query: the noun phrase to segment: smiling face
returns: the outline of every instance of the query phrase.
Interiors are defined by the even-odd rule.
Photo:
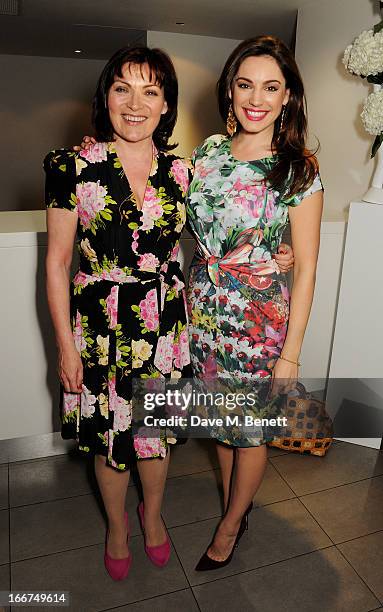
[[[244,132],[251,133],[259,133],[263,132],[265,136],[273,137],[275,121],[281,113],[283,105],[287,104],[289,97],[289,91],[286,87],[286,81],[280,68],[275,59],[267,55],[260,56],[250,56],[242,62],[233,81],[231,95],[233,110]]]
[[[121,76],[115,75],[114,82],[109,89],[107,101],[110,119],[115,136],[129,142],[138,142],[151,138],[161,119],[161,115],[166,113],[168,108],[164,96],[163,88],[156,82],[155,75],[151,75],[147,65],[131,64],[127,63],[122,66]]]

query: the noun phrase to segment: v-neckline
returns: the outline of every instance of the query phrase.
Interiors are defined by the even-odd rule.
[[[120,158],[117,152],[115,142],[109,142],[108,145],[108,151],[114,155],[117,162],[118,162],[118,166],[115,166],[116,168],[121,170],[120,176],[124,181],[127,185],[131,194],[133,203],[135,208],[138,213],[142,213],[146,200],[146,195],[148,190],[150,179],[155,173],[157,165],[158,151],[153,142],[152,143],[152,159],[150,169],[147,178],[144,191],[141,208],[138,205],[138,199],[132,188]]]

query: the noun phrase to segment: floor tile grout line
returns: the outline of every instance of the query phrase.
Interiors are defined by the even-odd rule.
[[[67,553],[94,547],[102,545],[105,541],[101,541],[95,543],[83,545],[75,548],[64,549],[37,555],[32,556],[21,559],[14,560],[10,560],[11,565],[24,562],[51,556],[56,555]],[[141,533],[137,533],[136,535],[130,536],[129,540],[139,537],[143,537]]]
[[[338,551],[344,559],[350,566],[373,595],[379,603],[381,603],[379,599],[362,577],[345,556],[339,548],[339,546],[347,542],[340,542],[336,543],[326,531],[323,526],[319,523],[317,519],[305,505],[299,496],[298,499],[303,506],[309,514],[334,545]],[[362,537],[366,537],[372,534],[365,534],[364,536],[360,536],[347,541],[353,541]],[[373,533],[383,532],[383,530],[378,530]]]
[[[335,542],[332,537],[328,534],[324,527],[323,527],[312,513],[309,508],[305,505],[303,500],[298,496],[297,498],[310,515],[313,519],[334,544],[336,546],[343,544],[347,542],[352,541],[358,539],[362,537],[366,537],[373,534],[373,533],[377,533],[383,531],[382,529],[379,529],[369,533],[358,536],[342,542]],[[304,497],[306,496],[301,496]]]
[[[60,550],[44,554],[36,555],[22,559],[12,560],[10,554],[10,564],[18,563],[31,560],[31,559],[40,558],[47,556],[64,553],[89,547],[101,545],[102,543],[101,539],[100,542],[96,542],[92,544],[88,544],[78,547]],[[211,517],[203,518],[205,519],[193,521],[189,523],[185,523],[178,525],[169,526],[164,518],[165,525],[168,531],[179,528],[206,522],[214,519],[218,519],[222,518],[222,514],[218,514]],[[277,504],[293,500],[298,498],[294,497],[280,500],[259,506],[257,506],[253,509],[255,510],[271,506]],[[138,537],[143,535],[139,533],[131,537],[133,538]],[[171,538],[171,539],[173,543],[173,539]]]
[[[8,508],[12,510],[40,504],[53,502],[58,501],[63,501],[67,499],[73,499],[79,497],[83,497],[89,495],[95,495],[91,490],[84,493],[80,493],[76,495],[70,495],[63,497],[59,497],[51,499],[36,501],[30,503],[17,505],[13,506],[10,505],[10,485],[9,485]],[[186,476],[191,476],[219,470],[219,468],[213,468],[209,470],[203,470],[199,472],[194,472],[186,474],[176,476],[172,476],[166,479],[168,480],[173,480],[179,478],[183,478]],[[134,487],[137,488],[135,484],[130,484],[128,488]]]
[[[383,533],[383,529],[379,529],[368,533],[354,537],[344,541],[338,542],[335,543],[336,546],[340,546],[347,543],[352,542],[359,539],[366,538],[372,535],[374,535],[378,533]]]
[[[283,481],[293,493],[297,498],[297,494],[293,488],[287,481],[286,479],[281,473],[278,469],[272,462],[271,459],[273,458],[268,458],[268,460],[273,467],[275,469],[277,473]]]
[[[36,506],[48,503],[52,503],[56,502],[63,501],[85,497],[89,496],[94,498],[95,496],[94,492],[90,491],[90,492],[78,494],[79,495],[72,495],[65,497],[58,497],[56,498],[37,501],[32,502],[27,504],[23,504],[15,506],[11,506],[9,510],[17,510],[30,507],[31,506]],[[132,487],[135,485],[129,485],[128,490]]]
[[[383,476],[383,473],[368,477],[344,483],[330,487],[325,489],[321,489],[317,491],[313,491],[309,493],[296,493],[292,486],[285,478],[282,474],[274,464],[272,464],[273,466],[284,481],[294,493],[295,493],[296,497],[302,497],[306,496],[313,495],[324,492],[329,491],[345,486],[352,484],[356,484],[367,480],[371,480],[375,478],[379,478]],[[271,460],[272,458],[268,459]]]
[[[177,525],[168,526],[165,522],[167,529],[176,529],[181,527],[185,527],[190,525],[194,525],[198,523],[206,522],[213,519],[222,518],[222,514],[221,514],[197,520],[192,521],[188,523],[184,523]],[[284,498],[279,500],[264,504],[260,505],[259,506],[255,500],[255,505],[253,511],[260,509],[269,507],[273,505],[298,499],[296,495],[294,497]]]
[[[294,559],[298,558],[326,550],[331,548],[335,548],[335,545],[330,545],[319,548],[295,555],[276,561],[251,568],[228,575],[224,576],[218,577],[212,580],[192,585],[192,589],[202,586],[211,584],[211,583],[230,578],[262,569],[283,563],[286,563]]]
[[[380,605],[380,603],[381,603],[379,599],[376,594],[375,594],[371,588],[363,578],[352,564],[342,552],[338,547],[336,544],[336,546],[337,550],[344,560],[360,579],[370,592]]]
[[[41,505],[47,503],[53,503],[57,501],[65,501],[70,499],[74,499],[89,496],[94,498],[94,493],[90,492],[88,493],[84,493],[70,496],[66,497],[62,497],[34,502],[27,504],[20,505],[16,506],[11,506],[9,510],[18,510],[22,508],[27,508],[31,506],[36,506]],[[288,501],[290,499],[294,499],[298,497],[292,490],[293,497],[286,498],[257,506],[255,507],[265,507],[277,503],[284,501]],[[195,523],[200,521],[192,521],[192,523],[186,523],[179,526]],[[134,486],[136,485],[131,485],[128,489]],[[215,518],[214,516],[209,518]],[[202,520],[208,520],[207,518]]]
[[[333,544],[335,547],[336,545],[336,544],[329,534],[327,532],[323,526],[321,525],[317,519],[312,513],[306,506],[301,499],[301,498],[298,497],[297,499],[305,510],[313,520],[323,532],[330,540]]]
[[[299,497],[313,495],[327,491],[329,491],[333,490],[353,484],[357,484],[368,480],[372,480],[376,478],[381,478],[383,475],[383,471],[382,474],[378,474],[373,476],[368,477],[345,483],[333,486],[326,489],[322,489],[318,491],[313,492],[304,494],[298,494]]]
[[[22,559],[13,560],[10,558],[9,562],[1,565],[13,565],[46,557],[63,554],[76,551],[94,547],[99,546],[104,543],[102,541],[91,544],[88,544],[74,548],[58,550],[44,554],[35,555],[30,557],[26,557]],[[192,587],[185,571],[182,563],[170,534],[169,535],[175,552],[184,573],[190,589]],[[139,537],[143,538],[143,534],[139,533],[135,535],[130,537],[130,539],[134,539]]]
[[[179,555],[171,534],[169,532],[169,535],[173,548],[181,567],[184,574],[187,582],[191,591],[199,612],[202,612],[194,593],[191,585],[186,571],[184,567],[181,559]]]
[[[137,603],[147,602],[153,600],[157,599],[164,596],[182,592],[185,591],[192,591],[191,587],[186,588],[178,589],[171,591],[161,594],[150,597],[148,597],[130,602],[127,605],[126,603],[121,605],[122,606],[114,606],[110,608],[103,609],[97,612],[109,612],[112,610],[117,610],[123,608],[123,607],[133,605]]]

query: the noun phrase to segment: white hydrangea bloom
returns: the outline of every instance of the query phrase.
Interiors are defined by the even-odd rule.
[[[347,70],[353,74],[364,77],[372,75],[376,75],[383,72],[383,30],[375,34],[373,30],[364,31],[355,39],[354,43],[348,46],[345,50],[343,58],[343,62]]]
[[[372,135],[378,135],[383,133],[383,88],[381,90],[370,94],[365,101],[361,116],[366,131]]]

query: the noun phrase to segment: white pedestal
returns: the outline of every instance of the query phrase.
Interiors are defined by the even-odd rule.
[[[373,424],[383,422],[383,319],[382,315],[383,293],[383,206],[364,202],[351,203],[347,232],[340,289],[329,376],[327,402],[328,408],[333,416],[348,406],[360,421],[361,437],[346,438],[348,442],[379,448],[381,444],[383,429],[376,427],[377,438],[363,436],[367,420],[374,420]]]

